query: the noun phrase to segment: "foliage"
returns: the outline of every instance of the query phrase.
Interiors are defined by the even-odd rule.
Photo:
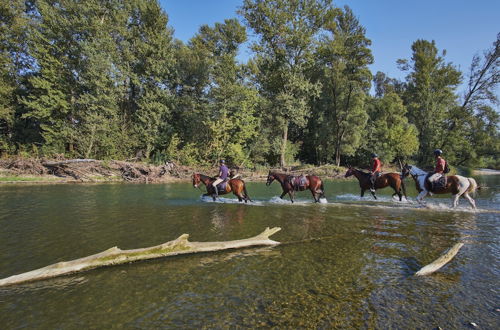
[[[402,158],[425,165],[433,164],[432,151],[436,148],[443,149],[445,158],[455,167],[500,167],[500,145],[498,101],[500,33],[491,47],[473,58],[469,72],[463,73],[445,60],[446,52],[438,50],[435,41],[416,40],[411,47],[411,59],[398,61],[407,74],[406,79],[398,80],[379,72],[373,77],[369,67],[373,60],[366,30],[349,7],[336,8],[331,0],[244,0],[239,12],[244,23],[234,18],[201,27],[187,43],[174,39],[167,15],[156,0],[33,0],[0,1],[0,156],[11,154],[39,157],[57,156],[114,159],[144,158],[159,164],[171,160],[181,164],[213,166],[222,157],[232,166],[261,169],[265,166],[310,164],[323,165],[324,171],[337,170],[342,162],[365,166],[371,152],[378,152],[385,164]],[[249,60],[245,63],[238,62],[238,53],[247,39],[247,27],[255,37],[251,43]],[[466,91],[456,91],[463,78],[467,81]],[[374,95],[369,95],[372,80],[374,84]]]

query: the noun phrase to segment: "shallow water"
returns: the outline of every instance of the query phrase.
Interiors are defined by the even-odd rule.
[[[248,191],[254,202],[244,205],[228,194],[215,203],[187,183],[152,185],[119,184],[79,185],[0,185],[0,278],[39,268],[59,261],[75,259],[102,251],[113,246],[128,249],[157,245],[189,232],[191,241],[214,241],[240,239],[258,234],[266,227],[280,226],[282,230],[271,237],[283,245],[165,258],[99,269],[54,279],[0,288],[0,322],[2,329],[25,328],[179,328],[296,327],[389,328],[464,328],[474,322],[481,328],[499,328],[499,260],[500,176],[477,177],[478,183],[489,185],[476,196],[479,211],[472,212],[463,198],[457,211],[450,208],[451,196],[427,198],[427,208],[414,204],[415,191],[412,182],[407,180],[410,202],[392,200],[390,189],[380,191],[377,202],[370,195],[360,199],[356,181],[330,181],[325,184],[327,203],[314,204],[308,192],[297,193],[297,203],[278,199],[281,189],[276,183],[269,187],[262,183],[248,183]],[[457,242],[465,242],[464,246],[452,261],[435,274],[425,277],[411,276],[421,267],[431,262]]]

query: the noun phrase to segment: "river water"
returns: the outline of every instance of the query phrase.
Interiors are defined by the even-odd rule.
[[[360,198],[357,181],[329,181],[325,184],[327,203],[313,204],[309,192],[297,193],[298,201],[294,204],[278,199],[281,189],[276,183],[267,188],[263,182],[248,182],[248,192],[255,201],[249,205],[239,204],[234,196],[227,196],[216,203],[200,198],[200,192],[188,183],[154,184],[120,184],[0,185],[0,279],[62,261],[71,260],[100,252],[113,246],[128,249],[152,246],[174,239],[189,232],[191,241],[220,241],[252,237],[268,227],[280,226],[282,230],[270,238],[284,243],[275,247],[261,247],[173,257],[103,268],[53,279],[0,288],[0,325],[1,329],[34,328],[54,329],[109,328],[238,328],[242,327],[315,328],[440,328],[447,329],[471,327],[473,323],[483,329],[500,329],[500,302],[498,289],[500,281],[500,176],[476,177],[480,185],[488,185],[475,197],[480,211],[472,212],[463,198],[457,211],[450,209],[451,197],[430,197],[426,209],[411,203],[392,200],[390,189],[379,191],[379,200],[375,201],[370,197]],[[418,269],[434,260],[457,242],[466,243],[455,258],[438,272],[426,277],[412,276]],[[413,202],[416,195],[412,182],[406,180],[410,198]]]

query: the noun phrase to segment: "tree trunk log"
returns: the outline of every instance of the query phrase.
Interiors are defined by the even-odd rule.
[[[447,251],[440,257],[430,264],[427,265],[422,268],[417,272],[414,274],[417,276],[423,276],[428,275],[438,270],[450,261],[457,254],[460,249],[464,244],[462,243],[456,243],[452,248]]]
[[[42,165],[50,167],[56,167],[62,165],[77,163],[82,163],[97,162],[101,162],[100,160],[90,159],[71,159],[73,160],[68,160],[56,162],[42,162]]]
[[[264,245],[277,245],[281,243],[269,239],[268,237],[282,229],[278,227],[268,228],[260,234],[250,238],[238,240],[217,242],[188,242],[189,234],[184,234],[174,240],[152,247],[128,250],[122,250],[117,247],[113,247],[103,252],[75,260],[53,264],[39,269],[5,278],[0,280],[0,286],[6,286],[25,282],[45,279],[88,270],[100,267],[128,263],[135,261],[185,254],[214,251]]]

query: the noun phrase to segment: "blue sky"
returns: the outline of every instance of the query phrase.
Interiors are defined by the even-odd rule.
[[[333,1],[336,6],[348,5],[366,29],[366,35],[372,42],[371,48],[376,62],[370,67],[373,73],[381,71],[395,78],[404,78],[405,74],[398,70],[396,63],[397,58],[411,58],[411,44],[418,39],[435,40],[439,50],[447,49],[445,60],[459,67],[462,72],[468,71],[473,55],[490,48],[500,30],[500,1],[428,0],[411,1],[399,0],[354,0],[350,1]],[[242,0],[159,0],[169,17],[169,25],[175,30],[174,37],[187,42],[197,31],[202,24],[212,25],[217,22],[223,22],[224,19],[238,17],[236,10],[242,4]],[[248,50],[243,49],[239,57],[244,60],[249,57]]]

